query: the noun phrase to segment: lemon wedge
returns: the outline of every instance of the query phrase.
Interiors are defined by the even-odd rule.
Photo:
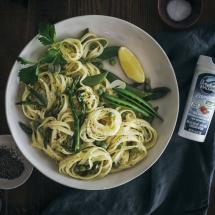
[[[121,66],[124,72],[128,77],[134,81],[139,83],[143,83],[145,81],[145,77],[144,70],[139,61],[136,57],[129,49],[125,47],[121,47],[119,50],[118,55],[120,63]]]

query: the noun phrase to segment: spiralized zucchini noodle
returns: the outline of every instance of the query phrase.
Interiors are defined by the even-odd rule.
[[[61,174],[74,178],[86,180],[100,178],[114,172],[129,168],[139,162],[146,157],[149,149],[154,146],[157,140],[157,132],[145,119],[129,108],[113,106],[100,96],[99,90],[107,93],[111,95],[115,95],[114,87],[123,89],[127,86],[123,81],[119,80],[110,83],[107,78],[93,86],[86,84],[84,80],[88,77],[101,74],[101,69],[92,61],[100,56],[108,45],[107,39],[96,35],[92,33],[87,33],[79,39],[75,38],[67,38],[61,41],[56,42],[49,47],[58,51],[66,62],[65,66],[59,65],[50,65],[46,63],[40,65],[38,73],[38,81],[32,86],[25,84],[21,100],[27,102],[22,104],[22,110],[25,116],[29,119],[32,130],[31,138],[33,146],[43,151],[50,157],[57,162]],[[71,95],[73,85],[77,80],[79,78],[76,88],[75,94]],[[77,150],[74,147],[74,142],[79,138],[80,146]],[[78,116],[75,115],[74,110],[78,112]],[[77,129],[77,124],[79,127],[79,132]]]

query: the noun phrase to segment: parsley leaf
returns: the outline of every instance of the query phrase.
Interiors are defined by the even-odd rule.
[[[67,62],[62,56],[59,50],[58,50],[54,48],[50,48],[42,57],[40,60],[40,63],[43,64],[48,63],[46,64],[62,65],[62,66],[66,64]]]
[[[30,64],[34,64],[34,62],[29,61],[21,57],[17,57],[17,60],[20,64],[25,65]]]
[[[31,85],[35,84],[38,80],[38,65],[36,64],[22,69],[21,69],[18,75],[21,82],[22,82],[26,84],[31,84]]]
[[[41,23],[39,26],[39,41],[44,45],[50,45],[54,43],[56,38],[54,37],[56,37],[55,26],[51,24]]]

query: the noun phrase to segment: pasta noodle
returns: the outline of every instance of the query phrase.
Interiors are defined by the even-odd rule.
[[[106,176],[110,171],[112,166],[112,161],[110,156],[108,152],[102,148],[97,147],[93,146],[94,147],[89,147],[84,149],[78,153],[74,155],[72,155],[63,160],[59,163],[59,172],[72,177],[80,179],[90,179],[102,177]]]
[[[119,129],[121,124],[121,116],[119,112],[118,111],[111,108],[102,108],[102,107],[89,114],[82,127],[80,135],[83,141],[86,142],[94,142],[95,140],[100,141],[106,140],[109,136],[115,135]]]
[[[120,129],[115,136],[110,137],[107,141],[108,143],[108,147],[107,151],[109,152],[111,156],[113,161],[114,167],[112,172],[117,171],[128,168],[134,165],[144,158],[147,154],[147,149],[151,148],[155,144],[157,137],[157,133],[146,121],[141,119],[137,119],[134,112],[129,110],[123,110],[120,114],[125,114],[124,119],[121,125]]]

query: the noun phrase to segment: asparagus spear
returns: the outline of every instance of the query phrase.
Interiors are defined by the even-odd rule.
[[[78,115],[72,100],[72,96],[75,94],[75,90],[78,83],[80,79],[80,78],[78,75],[74,80],[72,84],[72,86],[67,89],[68,99],[69,97],[69,102],[72,113],[74,120],[74,140],[73,144],[74,146],[74,151],[77,152],[80,150],[80,123]]]
[[[28,86],[28,90],[29,90],[31,94],[35,99],[38,103],[40,105],[46,107],[47,105],[47,101],[45,97],[42,96],[44,95],[42,95],[34,89],[32,87]]]
[[[86,115],[86,106],[81,97],[79,96],[77,96],[77,99],[79,103],[80,107],[79,120],[80,118],[80,125],[82,125],[85,119]]]
[[[80,150],[80,123],[79,118],[74,105],[72,101],[71,96],[69,99],[70,105],[74,119],[74,151],[77,152]]]

